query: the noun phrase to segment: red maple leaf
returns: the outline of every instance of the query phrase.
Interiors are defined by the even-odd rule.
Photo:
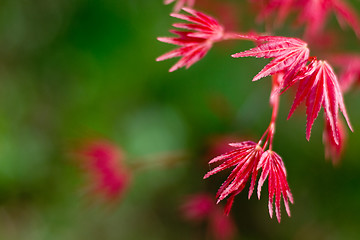
[[[252,194],[254,188],[257,175],[257,170],[256,168],[262,153],[262,149],[259,145],[254,142],[250,141],[246,141],[238,143],[232,143],[228,145],[232,146],[237,148],[232,151],[219,156],[211,160],[209,163],[210,164],[217,162],[222,162],[222,164],[208,172],[204,177],[205,179],[217,173],[226,169],[234,167],[234,168],[229,176],[226,181],[222,184],[217,193],[218,202],[229,196],[229,198],[225,207],[225,213],[228,215],[235,197],[238,194],[243,190],[248,180],[251,175],[251,182],[248,197],[250,198]]]
[[[177,28],[186,29],[186,31],[172,30],[169,31],[179,36],[177,37],[161,37],[157,38],[159,41],[167,43],[181,46],[181,47],[164,54],[156,59],[157,62],[176,57],[183,57],[168,71],[172,72],[184,66],[188,68],[195,63],[204,57],[211,48],[214,42],[222,40],[224,33],[223,27],[213,18],[200,12],[187,8],[181,9],[192,15],[188,15],[173,13],[170,16],[180,19],[190,22],[191,23],[176,23],[172,25]]]
[[[266,42],[256,47],[246,51],[238,53],[232,55],[234,58],[251,56],[259,58],[261,57],[266,58],[274,58],[271,62],[264,67],[253,79],[253,81],[260,79],[269,75],[273,75],[280,72],[284,72],[284,81],[280,84],[280,88],[284,87],[291,82],[295,75],[303,68],[304,68],[309,57],[309,50],[306,42],[296,38],[281,37],[275,36],[248,36],[248,39],[255,41]]]
[[[262,172],[258,184],[258,196],[259,200],[262,186],[268,176],[268,182],[269,200],[268,205],[270,217],[272,218],[273,212],[273,201],[275,196],[275,211],[279,224],[281,219],[280,208],[281,196],[282,194],[285,206],[288,216],[290,216],[290,210],[288,202],[289,201],[293,204],[293,198],[289,187],[287,182],[286,175],[286,170],[283,162],[281,158],[278,154],[271,150],[266,150],[262,155],[258,165],[257,170],[262,168]]]
[[[340,25],[343,27],[346,23],[353,28],[354,31],[359,38],[360,36],[360,23],[359,18],[355,11],[353,10],[351,6],[347,5],[348,4],[344,1],[340,0],[332,0],[333,8],[338,20]]]
[[[306,137],[309,141],[312,126],[322,106],[326,116],[326,120],[331,128],[333,141],[337,144],[339,144],[339,140],[338,109],[340,108],[345,118],[350,129],[352,129],[346,110],[338,81],[330,65],[325,61],[320,61],[314,58],[305,70],[298,74],[294,81],[299,81],[299,86],[292,106],[288,118],[289,119],[296,108],[305,98],[307,98],[306,102],[307,110],[307,124]]]
[[[358,17],[351,7],[343,0],[299,0],[299,6],[302,6],[300,14],[298,20],[301,23],[306,23],[306,30],[305,35],[310,38],[319,34],[324,26],[330,12],[333,10],[341,26],[345,25],[345,22],[352,27],[355,33],[360,37],[360,23]]]
[[[106,140],[96,139],[85,143],[83,147],[77,151],[79,161],[83,167],[85,172],[89,175],[89,181],[88,183],[90,191],[96,195],[102,197],[110,202],[120,199],[129,186],[131,179],[131,173],[123,164],[124,157],[122,151],[114,144]]]

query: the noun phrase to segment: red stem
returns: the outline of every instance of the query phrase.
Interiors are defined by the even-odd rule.
[[[281,74],[277,74],[272,77],[272,87],[270,99],[270,104],[272,105],[273,109],[271,119],[271,121],[269,125],[269,135],[270,137],[269,150],[272,150],[273,137],[275,133],[275,125],[278,113],[278,111],[280,103],[280,95],[278,89],[279,85],[279,81],[280,82],[278,78],[282,78],[282,74],[280,73]]]
[[[247,34],[238,33],[234,32],[225,32],[223,35],[222,40],[234,40],[238,39],[249,40],[254,40],[252,41],[256,40],[255,35]]]
[[[272,88],[270,96],[270,105],[271,105],[273,109],[270,123],[268,127],[257,144],[261,145],[261,142],[266,135],[266,139],[262,148],[264,150],[269,142],[269,150],[272,150],[273,136],[274,138],[275,130],[275,123],[277,118],[280,101],[280,94],[278,90],[280,80],[278,79],[283,77],[281,73],[272,76]]]

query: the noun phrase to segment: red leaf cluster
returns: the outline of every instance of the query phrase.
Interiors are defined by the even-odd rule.
[[[287,89],[295,83],[299,81],[299,85],[288,119],[290,117],[298,105],[305,99],[307,108],[307,124],[306,137],[309,141],[312,126],[322,106],[325,111],[326,118],[331,127],[333,138],[335,143],[339,143],[338,110],[340,108],[347,122],[350,129],[352,130],[347,114],[344,103],[341,90],[336,76],[331,67],[326,61],[319,61],[315,57],[307,67],[306,64],[309,58],[309,50],[306,43],[299,39],[293,38],[265,36],[249,36],[248,39],[255,41],[265,42],[256,47],[249,50],[231,55],[234,57],[244,57],[253,56],[258,58],[262,57],[267,58],[274,58],[271,62],[264,67],[253,79],[254,81],[269,75],[273,75],[277,73],[284,73],[283,81],[279,83],[279,89]]]
[[[256,143],[249,141],[229,144],[237,149],[219,156],[211,160],[209,164],[217,162],[222,162],[219,166],[208,172],[204,177],[204,179],[219,172],[229,168],[234,167],[231,173],[219,189],[217,194],[218,202],[229,196],[226,204],[225,213],[229,213],[235,197],[238,194],[243,190],[251,175],[251,180],[248,197],[250,198],[254,189],[258,171],[261,167],[263,170],[258,185],[258,197],[260,198],[261,187],[268,176],[269,176],[269,213],[272,218],[272,202],[275,195],[275,206],[277,218],[279,222],[281,218],[280,213],[280,205],[281,193],[283,197],[287,213],[290,216],[288,201],[293,202],[292,196],[286,178],[286,172],[285,167],[280,156],[270,150],[263,152],[263,149]]]

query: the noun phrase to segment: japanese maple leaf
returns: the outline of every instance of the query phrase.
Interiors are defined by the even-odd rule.
[[[307,122],[306,137],[308,141],[310,137],[312,125],[317,117],[322,106],[326,116],[326,122],[330,125],[333,141],[338,145],[340,141],[338,120],[338,109],[340,108],[345,118],[350,129],[352,129],[346,110],[338,81],[331,67],[326,61],[322,61],[314,59],[302,73],[299,73],[295,80],[299,82],[299,86],[292,106],[288,117],[289,119],[297,106],[306,98],[307,114]]]
[[[182,8],[186,6],[189,7],[193,7],[193,6],[195,2],[195,0],[164,0],[164,4],[168,5],[169,4],[174,3],[172,2],[176,2],[175,6],[174,7],[174,12],[179,12]]]
[[[360,23],[358,17],[351,7],[347,5],[344,0],[298,0],[301,11],[298,20],[301,23],[306,23],[306,30],[305,35],[309,38],[315,36],[319,34],[323,28],[330,12],[333,10],[341,26],[343,26],[345,22],[352,27],[355,33],[360,37]]]
[[[278,154],[271,150],[266,150],[262,155],[257,167],[257,171],[262,167],[262,172],[258,184],[258,196],[259,200],[262,186],[268,176],[268,182],[269,200],[268,205],[270,217],[272,218],[273,212],[273,202],[275,197],[275,210],[278,222],[280,223],[281,217],[280,209],[281,195],[282,195],[288,216],[290,216],[290,210],[288,202],[293,203],[293,199],[286,177],[286,170],[283,162],[281,158]]]
[[[358,16],[356,13],[345,1],[341,0],[332,0],[333,6],[333,8],[335,12],[340,25],[344,26],[346,22],[348,25],[352,27],[357,36],[360,37],[360,21]]]
[[[303,68],[304,68],[309,57],[309,50],[306,42],[296,38],[281,37],[275,36],[249,36],[248,39],[255,41],[265,42],[256,47],[246,51],[238,53],[232,55],[234,58],[251,56],[259,58],[261,57],[266,58],[274,58],[271,62],[264,67],[253,79],[253,81],[260,79],[269,75],[273,75],[277,73],[284,72],[284,81],[280,84],[280,88],[284,87],[291,82],[295,75]]]
[[[214,42],[222,40],[224,33],[223,27],[213,18],[195,10],[187,8],[182,9],[191,15],[177,14],[179,13],[172,13],[171,16],[180,19],[190,22],[191,23],[175,23],[173,26],[177,28],[185,29],[185,31],[173,30],[169,31],[179,36],[177,37],[161,37],[157,38],[159,41],[172,44],[178,45],[181,47],[164,54],[156,59],[156,61],[161,61],[176,57],[183,57],[168,71],[172,72],[182,67],[188,68],[195,63],[204,57],[211,48]]]
[[[254,188],[257,175],[257,170],[256,168],[259,161],[260,157],[263,152],[261,147],[257,143],[250,141],[246,141],[238,143],[232,143],[228,145],[232,146],[237,148],[232,151],[219,156],[211,160],[209,163],[210,164],[217,162],[222,162],[221,164],[207,173],[204,177],[205,179],[219,172],[229,168],[233,168],[232,172],[219,189],[217,193],[218,202],[229,196],[228,200],[225,207],[225,212],[227,215],[230,211],[233,202],[236,195],[240,193],[244,188],[251,175],[251,182],[248,197],[250,198],[252,194]]]
[[[123,164],[124,157],[122,151],[114,144],[105,140],[99,139],[85,143],[84,147],[78,150],[78,155],[79,161],[83,167],[85,172],[89,175],[89,188],[96,196],[102,197],[110,202],[121,198],[130,185],[131,177],[131,173]]]

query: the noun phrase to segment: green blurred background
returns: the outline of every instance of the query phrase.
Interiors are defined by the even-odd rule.
[[[267,127],[271,112],[268,103],[270,80],[266,79],[253,83],[251,79],[267,61],[258,59],[232,59],[229,55],[253,46],[246,42],[221,43],[215,46],[204,59],[189,69],[168,73],[168,69],[176,61],[155,62],[155,58],[174,47],[157,41],[156,37],[169,35],[168,30],[174,21],[169,16],[172,6],[164,6],[161,0],[50,0],[0,0],[0,240],[75,239],[119,239],[126,240],[149,239],[205,239],[204,225],[194,226],[181,219],[179,210],[183,197],[189,194],[206,191],[214,195],[226,175],[219,175],[205,181],[201,179],[208,169],[206,162],[212,156],[210,147],[214,139],[230,136],[256,141]],[[274,149],[282,156],[288,171],[288,180],[296,202],[291,206],[292,217],[288,218],[283,210],[282,224],[268,217],[266,188],[260,201],[253,197],[247,201],[247,193],[240,194],[236,199],[232,212],[238,231],[237,239],[360,239],[360,165],[358,148],[360,141],[360,127],[359,90],[352,90],[345,98],[355,132],[348,134],[348,144],[341,165],[334,168],[330,161],[325,161],[322,140],[322,119],[316,121],[310,143],[305,140],[305,113],[301,109],[287,122],[286,118],[293,97],[291,93],[284,94],[282,100]],[[147,166],[134,171],[131,185],[121,201],[111,208],[102,203],[89,201],[83,190],[84,175],[72,160],[70,153],[79,140],[95,136],[110,139],[126,153],[128,166]],[[262,31],[262,25],[255,25],[253,13],[246,10],[247,4],[240,1],[229,1],[239,5],[238,24],[246,31],[255,26],[257,30]],[[328,27],[334,27],[346,42],[337,51],[345,50],[359,52],[358,41],[350,30],[341,31],[333,16]],[[159,162],[155,156],[164,153],[171,155],[180,153],[186,156],[173,163]]]

